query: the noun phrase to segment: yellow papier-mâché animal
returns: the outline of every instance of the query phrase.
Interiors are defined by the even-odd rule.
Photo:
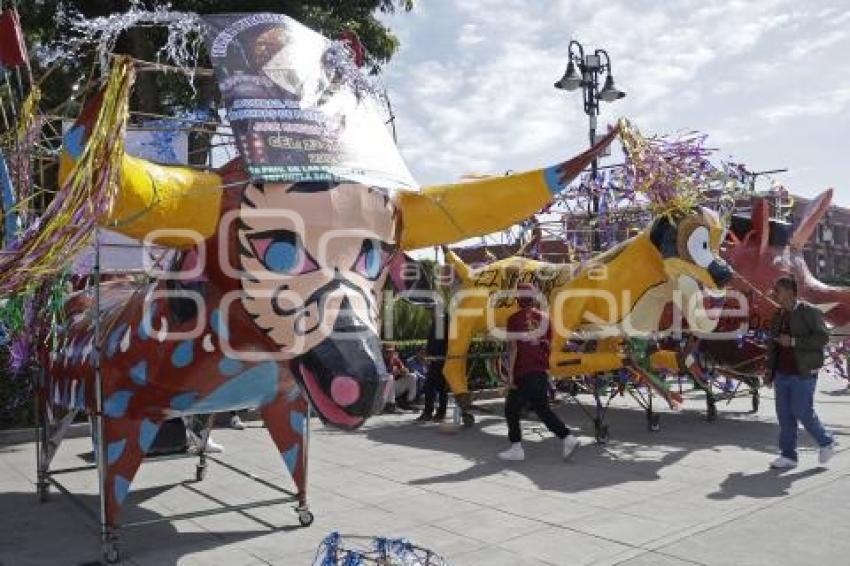
[[[725,228],[715,211],[699,207],[658,216],[644,231],[583,264],[553,264],[517,257],[507,258],[476,269],[469,268],[454,252],[446,250],[447,262],[454,267],[460,286],[450,306],[451,321],[444,376],[462,407],[469,404],[466,355],[473,337],[483,333],[499,336],[510,316],[517,311],[517,284],[529,283],[537,289],[542,308],[549,311],[552,328],[550,372],[556,379],[614,370],[624,366],[626,354],[620,346],[625,337],[650,336],[659,331],[665,307],[671,302],[680,308],[691,331],[706,333],[714,329],[717,320],[704,307],[704,299],[720,294],[733,273],[718,254]],[[651,358],[651,366],[677,371],[680,365],[674,352],[658,351]],[[569,352],[565,348],[569,339],[590,337],[599,341],[595,352]]]

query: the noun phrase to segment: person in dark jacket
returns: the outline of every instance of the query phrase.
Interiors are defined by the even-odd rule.
[[[449,322],[449,318],[445,312],[437,313],[433,306],[434,312],[434,317],[430,328],[426,346],[426,354],[428,362],[427,374],[424,389],[424,405],[422,413],[416,420],[420,422],[434,421],[439,422],[445,420],[448,401],[448,390],[443,371],[447,349]],[[434,412],[435,401],[438,401],[436,412]]]
[[[825,429],[814,410],[814,401],[818,372],[824,362],[824,348],[830,338],[821,311],[812,305],[798,299],[796,280],[791,276],[782,276],[775,282],[773,290],[779,306],[771,322],[767,356],[766,384],[774,387],[777,418],[780,427],[779,444],[781,454],[770,466],[776,469],[790,469],[797,466],[797,431],[799,422],[819,445],[819,464],[826,464],[833,455],[835,441]]]

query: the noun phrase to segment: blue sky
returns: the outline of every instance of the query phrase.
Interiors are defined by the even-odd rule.
[[[837,0],[796,1],[776,0],[652,1],[644,0],[420,0],[414,12],[385,18],[401,40],[401,48],[383,74],[397,115],[399,145],[416,179],[423,184],[455,181],[465,173],[500,173],[551,164],[578,153],[587,143],[587,119],[581,108],[580,94],[557,91],[552,85],[564,71],[569,39],[576,38],[588,48],[603,47],[610,53],[616,83],[629,94],[623,101],[603,105],[599,124],[612,123],[620,116],[627,116],[646,134],[695,129],[709,134],[709,145],[719,148],[718,159],[732,157],[757,170],[787,167],[790,172],[777,177],[794,193],[811,196],[830,186],[836,189],[836,202],[850,206],[850,148],[846,142],[850,118],[850,2]]]

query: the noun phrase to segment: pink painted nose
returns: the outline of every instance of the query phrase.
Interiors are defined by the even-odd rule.
[[[342,375],[335,377],[332,382],[330,391],[332,399],[338,404],[343,407],[349,406],[357,402],[360,397],[360,386],[358,382],[350,376]]]

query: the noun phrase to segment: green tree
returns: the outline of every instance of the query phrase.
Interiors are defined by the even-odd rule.
[[[389,61],[399,46],[398,38],[378,19],[380,14],[392,13],[397,10],[410,11],[415,0],[239,0],[171,0],[172,10],[196,12],[201,14],[235,12],[245,13],[270,12],[286,14],[330,37],[338,37],[343,30],[355,31],[367,50],[367,63],[373,72],[378,72],[383,64]],[[60,38],[64,30],[57,30],[54,17],[62,5],[76,10],[88,19],[126,11],[130,6],[130,0],[38,0],[18,3],[22,26],[30,45],[45,45]],[[184,78],[162,73],[148,74],[138,77],[133,107],[150,112],[159,112],[176,107],[207,106],[214,102],[215,88],[211,80],[200,80],[198,96],[193,96]],[[66,67],[52,73],[44,87],[45,106],[52,108],[65,100],[73,84],[90,69],[94,62],[94,53],[82,53]],[[116,52],[129,54],[140,59],[152,60],[165,38],[164,30],[135,29],[125,33],[116,46]],[[36,59],[34,63],[37,77],[43,70]]]

